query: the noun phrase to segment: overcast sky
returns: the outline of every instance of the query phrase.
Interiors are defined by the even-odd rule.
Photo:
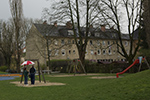
[[[43,8],[48,7],[48,9],[54,0],[22,0],[23,6],[23,12],[25,17],[32,18],[36,18],[40,19],[42,16],[42,12]],[[9,0],[0,0],[0,19],[6,20],[11,17],[9,5]]]
[[[59,1],[57,0],[22,0],[23,6],[23,11],[24,17],[29,18],[37,19],[35,18],[41,19],[42,17],[42,10],[47,7],[47,8],[51,8],[50,7],[53,3],[55,1]],[[11,16],[9,4],[9,0],[0,0],[0,19],[5,20],[9,20],[7,19],[12,17]]]

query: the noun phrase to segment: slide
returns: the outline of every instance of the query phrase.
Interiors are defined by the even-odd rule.
[[[123,71],[116,74],[117,79],[119,76],[119,74],[123,74],[124,73],[134,65],[138,63],[139,63],[139,59],[136,59],[130,66]]]

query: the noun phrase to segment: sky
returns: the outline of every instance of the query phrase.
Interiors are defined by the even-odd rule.
[[[50,8],[50,6],[53,2],[55,0],[22,0],[23,6],[23,12],[25,17],[30,18],[37,19],[35,18],[41,19],[42,15],[42,11],[45,7]],[[0,0],[0,19],[7,20],[12,17],[11,16],[9,5],[9,0]]]
[[[52,4],[56,1],[59,1],[57,0],[22,0],[23,6],[23,13],[25,18],[40,19],[42,19],[42,12],[44,8],[50,8]],[[0,0],[0,21],[1,19],[3,20],[7,20],[12,17],[11,16],[9,5],[9,0]],[[122,30],[124,31],[125,34],[126,32],[126,30]]]

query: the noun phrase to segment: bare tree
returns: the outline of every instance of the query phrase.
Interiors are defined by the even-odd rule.
[[[138,40],[136,45],[134,48],[134,36],[137,34],[134,34],[134,32],[137,28],[141,29],[141,22],[142,6],[143,1],[141,0],[101,0],[99,3],[104,6],[99,6],[98,7],[98,11],[102,9],[100,8],[102,7],[106,9],[102,11],[101,16],[108,21],[109,21],[110,26],[115,26],[116,29],[118,34],[119,42],[117,43],[118,47],[118,53],[127,59],[127,62],[128,60],[130,64],[131,63],[135,56],[138,50],[140,42],[140,32],[139,30],[138,36]],[[128,35],[130,43],[130,47],[129,54],[126,50],[123,43],[122,32],[121,33],[122,27],[122,22],[124,22],[120,19],[125,19],[126,17],[126,20],[124,20],[127,24],[128,25],[127,29],[128,31]],[[122,15],[127,15],[123,17]],[[125,28],[124,26],[123,28]],[[119,49],[120,47],[120,51]]]
[[[23,28],[23,13],[22,4],[22,0],[9,0],[10,5],[10,9],[12,17],[12,23],[14,27],[14,45],[15,43],[14,49],[15,59],[18,73],[19,71],[20,73],[20,64],[21,52],[20,52],[22,48],[22,46],[24,43],[25,36]]]
[[[150,1],[148,0],[144,0],[144,5],[143,3],[144,9],[143,17],[144,19],[144,25],[147,39],[146,40],[148,44],[149,49],[150,47],[150,38],[149,40],[150,36],[150,27],[149,29],[150,25]]]
[[[10,68],[11,60],[13,52],[13,36],[12,27],[10,23],[8,21],[7,24],[4,22],[3,21],[2,28],[1,36],[0,43],[0,51],[1,51],[3,55],[5,60],[5,64],[8,68],[9,70]]]
[[[72,29],[74,33],[74,38],[78,51],[79,58],[84,65],[85,58],[86,48],[90,34],[90,26],[94,24],[95,24],[96,21],[99,21],[99,24],[101,20],[96,20],[98,19],[97,17],[98,13],[95,13],[96,9],[96,4],[97,6],[98,2],[97,0],[61,0],[53,5],[52,10],[51,12],[49,9],[45,9],[44,14],[48,15],[49,16],[54,16],[49,18],[51,19],[55,19],[59,22],[63,23],[69,20],[71,22],[67,23],[70,29]],[[53,12],[53,14],[50,13]]]

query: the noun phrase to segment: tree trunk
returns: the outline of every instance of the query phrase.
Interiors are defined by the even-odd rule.
[[[150,25],[150,4],[149,6],[150,2],[149,0],[144,0],[144,22],[145,28],[147,39],[146,38],[148,45],[149,49],[150,47],[150,38],[149,40],[150,36],[150,27],[149,29]]]
[[[16,59],[16,63],[17,71],[19,74],[20,70],[20,57],[21,59],[19,49],[17,47],[17,52],[16,57],[17,55]]]

